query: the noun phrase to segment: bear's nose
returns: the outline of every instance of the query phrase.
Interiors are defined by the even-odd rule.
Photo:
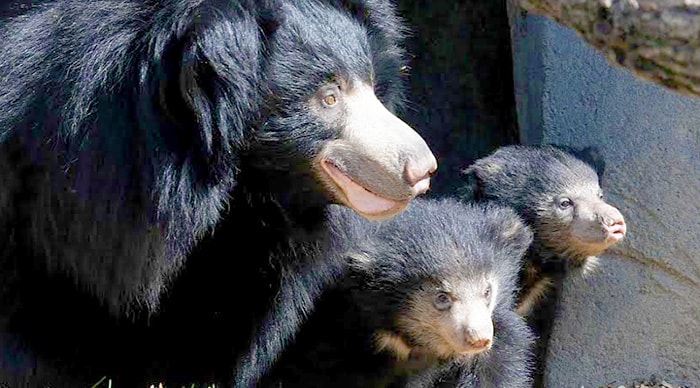
[[[603,218],[605,225],[609,227],[618,226],[623,226],[625,225],[624,218],[623,219],[621,215],[619,216],[607,216]]]
[[[601,220],[604,225],[606,232],[611,236],[620,239],[625,236],[627,227],[623,216],[618,209],[612,206],[608,205],[605,210],[601,215]]]
[[[428,152],[427,154],[417,158],[413,158],[407,161],[404,167],[404,179],[412,188],[415,195],[424,193],[430,188],[430,175],[435,172],[437,168],[437,161],[432,153]]]

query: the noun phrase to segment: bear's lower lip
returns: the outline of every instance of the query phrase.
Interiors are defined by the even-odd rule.
[[[624,238],[625,234],[624,232],[620,231],[612,231],[614,232],[609,232],[607,238],[608,241],[616,242],[621,240]]]
[[[487,347],[476,348],[472,348],[462,349],[458,351],[458,355],[459,354],[463,356],[471,356],[482,353],[490,349],[492,347],[490,346],[485,346]]]
[[[373,193],[353,180],[333,163],[324,159],[321,164],[324,171],[332,180],[342,192],[351,208],[364,215],[375,216],[384,214],[389,212],[396,208],[403,207],[406,201],[399,201],[386,198]]]

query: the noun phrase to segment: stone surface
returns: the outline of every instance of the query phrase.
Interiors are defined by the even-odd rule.
[[[578,146],[596,145],[608,163],[603,183],[608,200],[624,213],[630,229],[626,240],[601,257],[602,265],[589,278],[566,282],[559,314],[554,326],[545,375],[547,387],[595,387],[657,376],[672,384],[700,385],[700,98],[688,97],[635,77],[626,70],[608,63],[601,54],[583,41],[576,33],[545,18],[513,12],[512,24],[516,102],[522,143],[554,143]]]

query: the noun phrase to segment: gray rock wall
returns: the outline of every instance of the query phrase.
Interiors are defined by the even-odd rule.
[[[518,118],[523,143],[555,143],[579,146],[595,145],[601,149],[607,164],[603,185],[608,199],[622,211],[628,223],[628,238],[603,256],[599,270],[584,280],[567,282],[559,315],[554,325],[545,378],[548,387],[597,387],[610,383],[621,385],[655,375],[673,384],[700,386],[700,98],[687,97],[634,77],[624,69],[611,65],[574,32],[544,17],[526,16],[515,12],[512,21],[515,87]]]

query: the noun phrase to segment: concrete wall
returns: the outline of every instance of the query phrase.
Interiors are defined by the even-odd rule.
[[[623,384],[655,375],[673,384],[700,386],[700,98],[686,97],[635,77],[624,69],[610,65],[601,54],[589,46],[574,32],[542,17],[528,16],[515,12],[512,19],[514,74],[518,119],[523,143],[555,143],[578,146],[597,145],[608,163],[603,183],[608,200],[617,206],[626,217],[629,229],[627,240],[606,254],[598,271],[584,281],[566,283],[561,308],[554,326],[544,381],[551,387],[597,387],[608,383]]]

